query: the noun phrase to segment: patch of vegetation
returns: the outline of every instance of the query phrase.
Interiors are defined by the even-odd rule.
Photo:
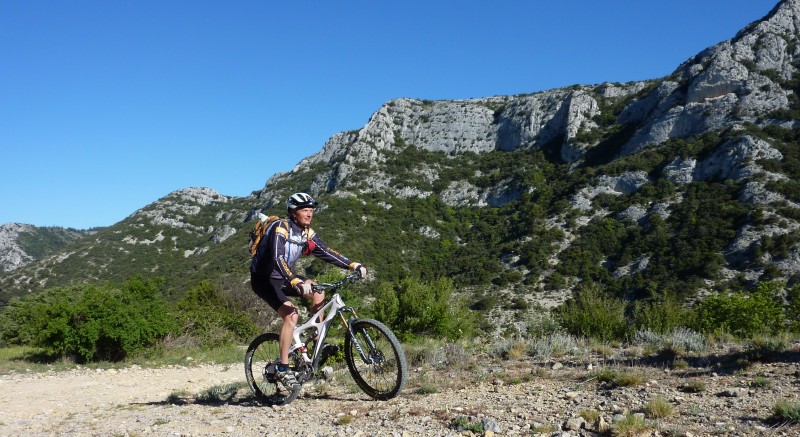
[[[17,238],[17,243],[28,256],[38,259],[59,249],[65,247],[78,241],[86,235],[87,231],[81,231],[69,228],[53,227],[37,227],[32,230],[20,232]]]
[[[753,293],[716,294],[705,298],[694,307],[697,315],[697,325],[702,332],[726,331],[741,337],[748,337],[758,334],[769,334],[779,332],[784,328],[785,319],[782,300],[777,292],[783,288],[781,283],[761,283]],[[742,318],[741,314],[748,314]]]
[[[619,299],[608,296],[600,287],[590,284],[581,287],[574,298],[568,301],[556,311],[556,316],[561,324],[569,333],[579,336],[587,336],[604,341],[622,338],[629,327],[625,314],[625,303]]]
[[[438,388],[434,385],[430,384],[424,384],[417,388],[415,391],[416,394],[424,395],[433,394],[438,392]]]
[[[643,433],[649,430],[650,428],[642,417],[638,415],[629,413],[625,415],[623,419],[617,422],[613,425],[612,432],[614,436],[625,437],[631,437],[643,435]]]
[[[207,404],[219,404],[231,402],[240,390],[248,387],[245,382],[236,383],[214,386],[203,391],[196,396],[196,403]]]
[[[449,427],[456,430],[460,432],[469,431],[479,435],[481,435],[485,432],[483,422],[476,420],[472,417],[460,415],[456,417],[450,422]]]
[[[442,337],[453,340],[471,334],[474,323],[466,303],[452,298],[454,290],[452,281],[444,278],[429,283],[409,278],[394,286],[388,283],[381,283],[378,287],[372,313],[380,320],[392,327],[396,335],[409,341],[419,335]]]
[[[88,285],[53,289],[47,292],[33,294],[8,306],[2,313],[2,337],[8,343],[42,348],[46,354],[59,357],[68,357],[82,363],[95,360],[120,361],[152,345],[175,329],[174,319],[170,315],[165,301],[157,292],[160,282],[135,278],[118,287],[112,285],[100,286]]]
[[[800,423],[800,403],[793,402],[786,400],[782,400],[777,402],[773,408],[773,412],[770,418],[773,422],[784,424],[796,424]]]
[[[336,422],[336,424],[341,426],[351,424],[354,419],[354,417],[348,414],[346,414],[341,416],[337,417]]]
[[[655,419],[661,419],[667,417],[673,413],[674,408],[664,397],[658,396],[647,402],[645,406],[645,410],[648,416]]]
[[[589,373],[588,378],[590,380],[596,380],[613,388],[620,387],[634,387],[643,384],[645,379],[641,373],[629,371],[621,371],[608,368],[603,368]]]
[[[680,390],[687,393],[701,393],[706,390],[706,386],[704,382],[698,379],[696,379],[683,384],[680,388]]]

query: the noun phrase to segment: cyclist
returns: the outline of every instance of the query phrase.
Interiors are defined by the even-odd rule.
[[[301,255],[313,255],[336,266],[356,271],[363,278],[366,274],[366,268],[359,263],[351,261],[346,257],[327,246],[310,226],[317,203],[309,194],[300,192],[291,195],[286,202],[288,218],[275,221],[261,240],[251,263],[251,286],[254,292],[279,314],[283,322],[279,337],[280,359],[277,375],[280,381],[289,389],[298,384],[294,374],[288,370],[288,354],[293,332],[298,320],[297,308],[288,296],[306,297],[311,299],[311,313],[316,312],[324,303],[324,293],[312,293],[312,285],[316,282],[295,273],[292,269]]]

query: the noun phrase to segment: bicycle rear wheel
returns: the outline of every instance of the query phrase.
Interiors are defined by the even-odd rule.
[[[248,384],[258,400],[269,405],[281,405],[291,403],[299,394],[301,389],[299,385],[292,389],[285,388],[275,376],[276,366],[279,362],[280,351],[279,346],[279,335],[274,333],[266,333],[258,336],[251,342],[245,355],[244,365],[246,377]]]
[[[352,319],[349,324],[353,335],[348,334],[345,338],[345,359],[351,374],[358,386],[368,395],[379,400],[385,400],[393,398],[399,394],[407,380],[407,365],[404,353],[399,342],[390,329],[380,322],[370,319]],[[364,352],[364,359],[359,352],[358,347]]]

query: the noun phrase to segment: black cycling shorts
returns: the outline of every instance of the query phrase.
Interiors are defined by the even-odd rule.
[[[255,293],[262,299],[266,301],[271,308],[276,311],[286,302],[289,301],[288,296],[300,297],[301,295],[283,279],[275,279],[263,275],[251,274],[251,287]]]

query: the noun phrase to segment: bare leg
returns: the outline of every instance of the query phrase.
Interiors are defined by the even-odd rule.
[[[291,302],[287,301],[278,309],[278,313],[283,320],[283,322],[280,333],[279,343],[281,363],[285,364],[289,363],[288,355],[292,340],[292,335],[298,319],[298,315],[296,307]]]
[[[323,291],[322,293],[316,293],[312,294],[311,299],[311,310],[310,308],[312,314],[316,313],[324,304],[325,295]],[[322,322],[323,318],[323,315],[319,315],[321,316],[317,319],[317,322]]]

